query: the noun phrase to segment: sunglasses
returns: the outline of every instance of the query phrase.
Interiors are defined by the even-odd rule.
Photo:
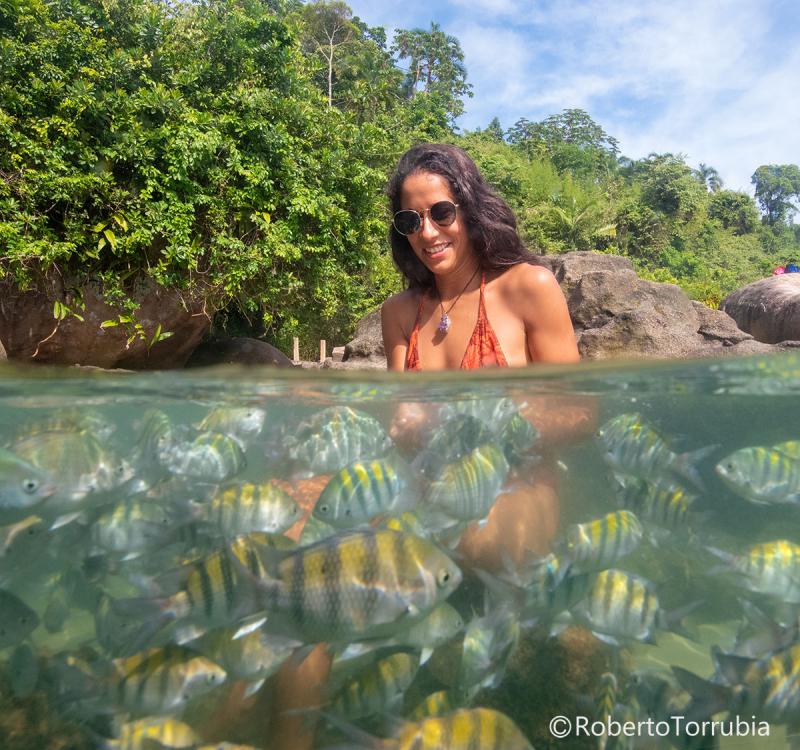
[[[426,212],[432,221],[440,226],[448,226],[455,222],[457,205],[448,200],[444,200],[434,204],[429,208],[420,213],[414,210],[407,209],[396,212],[393,218],[393,225],[397,232],[405,236],[412,235],[421,229]]]

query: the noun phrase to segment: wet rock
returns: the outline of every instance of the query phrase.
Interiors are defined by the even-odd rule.
[[[364,317],[357,325],[354,339],[346,344],[343,361],[368,359],[379,360],[383,359],[385,364],[385,354],[382,337],[380,308],[377,308]]]
[[[274,346],[260,340],[246,337],[233,337],[231,338],[217,338],[201,343],[193,353],[187,363],[187,367],[198,367],[225,364],[254,365],[266,365],[278,367],[294,367],[293,363],[290,358]]]
[[[169,290],[148,279],[143,279],[135,283],[129,296],[138,304],[136,320],[142,327],[142,338],[131,326],[124,324],[104,328],[100,325],[107,320],[116,320],[124,311],[104,301],[100,283],[88,283],[79,287],[82,309],[71,301],[71,306],[84,320],[69,315],[59,322],[53,316],[54,301],[67,302],[66,290],[74,286],[68,281],[52,278],[46,292],[35,290],[21,291],[10,282],[0,283],[0,336],[9,359],[25,363],[80,365],[137,370],[177,368],[183,366],[210,326],[211,320],[200,297],[195,298],[175,290]],[[171,333],[170,337],[160,341],[154,341],[158,330]]]
[[[800,273],[790,273],[759,280],[734,291],[721,302],[721,309],[733,318],[741,329],[751,334],[758,341],[770,344],[793,340],[800,340]]]

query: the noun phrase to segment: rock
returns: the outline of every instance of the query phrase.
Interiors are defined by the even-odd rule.
[[[612,271],[589,271],[576,281],[573,290],[568,296],[568,305],[578,337],[578,347],[582,357],[593,359],[616,357],[676,358],[685,357],[702,346],[703,338],[698,332],[700,323],[691,302],[682,290],[674,285],[651,282],[640,279],[632,269]]]
[[[267,365],[279,367],[294,367],[291,359],[274,346],[260,340],[246,337],[234,337],[230,338],[214,338],[199,345],[192,355],[187,363],[186,367],[198,367],[225,364],[254,365]]]
[[[382,336],[380,308],[377,308],[365,316],[357,325],[354,339],[346,345],[342,362],[336,364],[336,369],[356,369],[362,367],[366,369],[386,369],[386,360]]]
[[[103,300],[101,286],[97,283],[88,283],[78,287],[84,306],[81,310],[72,302],[72,307],[84,320],[69,315],[59,322],[54,319],[54,301],[66,302],[65,289],[74,286],[60,279],[52,280],[47,293],[36,290],[21,291],[9,281],[0,283],[0,338],[4,343],[8,359],[28,363],[80,365],[137,370],[178,368],[183,366],[210,326],[212,320],[200,295],[194,298],[179,291],[167,289],[146,278],[135,283],[130,296],[138,305],[136,320],[142,327],[143,339],[130,324],[121,324],[103,329],[100,324],[107,320],[116,320],[124,311]],[[158,342],[152,342],[160,326],[160,331],[172,333],[170,337]]]
[[[2,340],[0,340],[0,361],[3,361],[7,359],[7,355],[5,349],[3,345]]]
[[[567,297],[586,273],[603,271],[615,273],[620,272],[634,272],[634,267],[630,260],[621,256],[590,252],[571,252],[563,255],[537,256],[537,263],[549,268],[555,275]]]
[[[721,309],[733,318],[741,329],[751,334],[758,341],[770,344],[786,341],[800,339],[800,273],[791,273],[766,278],[747,285],[731,293],[721,302]]]

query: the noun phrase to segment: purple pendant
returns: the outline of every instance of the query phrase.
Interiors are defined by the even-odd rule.
[[[437,328],[438,332],[443,333],[443,334],[448,332],[451,326],[451,322],[447,314],[443,313],[440,320]]]

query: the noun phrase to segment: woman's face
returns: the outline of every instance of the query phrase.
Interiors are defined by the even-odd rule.
[[[417,211],[423,218],[420,230],[406,237],[414,252],[423,264],[435,275],[447,274],[464,266],[473,267],[476,257],[467,233],[461,208],[456,210],[456,217],[452,224],[445,226],[438,225],[431,218],[427,210],[436,203],[447,200],[455,204],[458,203],[451,191],[447,180],[440,175],[428,172],[416,172],[405,178],[401,190],[401,210],[409,209]]]

